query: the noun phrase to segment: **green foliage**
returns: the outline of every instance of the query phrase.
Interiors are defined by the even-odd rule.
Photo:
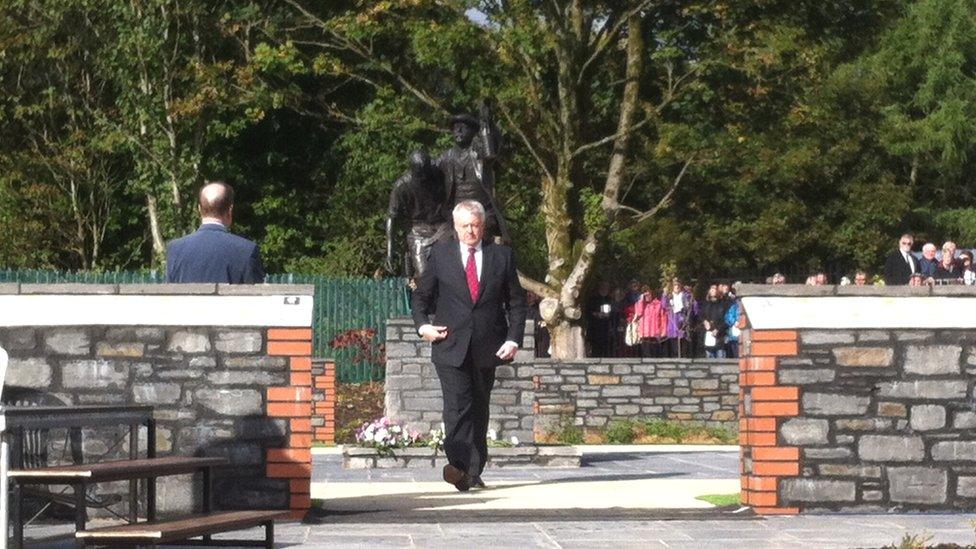
[[[894,547],[897,549],[925,549],[934,536],[927,533],[917,534],[905,533],[901,539]]]
[[[604,440],[610,444],[629,444],[633,443],[637,435],[634,427],[634,423],[630,421],[613,421],[603,432]]]
[[[0,6],[0,235],[0,266],[106,270],[154,266],[161,241],[181,235],[196,225],[195,191],[205,179],[226,178],[239,191],[234,230],[259,241],[269,269],[369,277],[383,262],[383,221],[391,184],[406,169],[408,152],[424,145],[436,153],[450,144],[444,125],[448,113],[473,110],[480,99],[495,99],[505,139],[496,186],[508,216],[523,272],[541,280],[549,270],[545,216],[568,216],[571,252],[585,231],[602,231],[608,239],[597,255],[596,278],[658,280],[674,272],[685,278],[756,276],[776,271],[877,269],[901,230],[914,230],[925,240],[976,245],[973,172],[976,135],[970,128],[976,115],[976,34],[971,32],[976,0],[829,2],[810,0],[660,3],[645,12],[646,55],[639,117],[650,121],[633,134],[620,201],[627,206],[613,221],[601,210],[611,144],[590,148],[569,166],[568,209],[546,213],[542,207],[542,184],[563,146],[575,147],[614,134],[618,118],[623,60],[616,48],[582,78],[579,114],[565,129],[558,125],[558,46],[545,3],[475,3],[459,0],[297,2],[307,13],[288,3],[210,1],[76,2],[9,0]],[[584,3],[597,22],[624,3]],[[638,219],[666,196],[687,161],[688,169],[657,215]],[[692,66],[694,71],[672,95],[673,78]],[[475,23],[464,12],[477,4],[486,16]],[[150,202],[159,224],[150,225]]]
[[[558,443],[570,445],[581,444],[584,442],[584,433],[582,427],[575,425],[571,416],[564,416],[560,418],[554,434],[554,438]]]
[[[740,499],[740,493],[735,493],[731,494],[710,494],[698,496],[695,499],[707,502],[717,507],[733,506],[741,504]]]

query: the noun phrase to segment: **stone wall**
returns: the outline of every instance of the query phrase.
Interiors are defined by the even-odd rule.
[[[797,288],[744,287],[739,289],[751,329],[744,331],[741,366],[742,408],[740,439],[743,449],[743,501],[762,514],[776,514],[815,511],[884,511],[971,510],[976,501],[976,394],[976,332],[965,318],[974,301],[957,287],[950,294],[928,289],[866,289],[851,297],[848,289],[827,287],[816,290]],[[939,308],[958,311],[956,315],[938,315]]]
[[[215,477],[216,504],[221,508],[289,508],[298,516],[310,507],[312,413],[311,314],[304,320],[281,320],[295,313],[277,309],[302,300],[310,307],[314,289],[306,286],[227,287],[222,298],[216,285],[130,285],[90,288],[86,285],[26,286],[10,289],[0,299],[0,344],[11,356],[4,384],[4,399],[68,405],[97,404],[146,404],[154,406],[157,425],[157,455],[221,456],[230,460],[230,466],[218,470]],[[159,479],[159,511],[183,514],[198,505],[199,483],[187,476]],[[53,325],[63,321],[62,308],[77,306],[79,296],[101,312],[98,322],[106,322],[105,309],[118,308],[120,317],[132,317],[141,309],[145,317],[136,325],[77,324]],[[86,458],[122,457],[128,443],[113,447],[121,434],[112,428],[84,433]],[[194,317],[216,318],[209,312],[199,313],[200,305],[224,307],[231,315],[225,325],[194,326]],[[18,326],[17,308],[48,307],[49,322]],[[50,457],[57,461],[59,437],[52,434]],[[267,322],[259,322],[261,304],[266,303]],[[245,319],[234,310],[241,306],[254,320]],[[234,325],[253,321],[251,326]]]
[[[566,362],[535,358],[533,337],[527,336],[515,362],[498,368],[491,403],[491,427],[503,438],[517,437],[521,441],[544,441],[565,422],[596,430],[615,419],[665,418],[735,428],[738,408],[737,362],[728,360],[652,359],[590,359]],[[386,412],[388,416],[408,423],[414,428],[425,432],[440,425],[442,404],[440,385],[430,358],[430,346],[421,340],[409,319],[398,318],[388,321],[386,337]]]

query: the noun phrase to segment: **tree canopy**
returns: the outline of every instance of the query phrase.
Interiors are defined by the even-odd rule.
[[[226,179],[237,188],[236,231],[260,242],[269,270],[371,276],[383,267],[383,219],[391,183],[406,169],[408,153],[421,146],[439,152],[449,143],[445,119],[450,113],[475,110],[482,99],[493,100],[505,141],[497,186],[527,280],[542,293],[563,291],[592,237],[599,242],[582,285],[603,277],[656,279],[670,264],[684,277],[755,277],[781,271],[876,269],[900,232],[913,229],[921,239],[976,245],[976,209],[971,168],[976,150],[974,1],[657,0],[436,0],[244,0],[132,0],[0,0],[0,235],[0,266],[107,270],[158,267],[163,243],[195,225],[195,192],[205,179]]]

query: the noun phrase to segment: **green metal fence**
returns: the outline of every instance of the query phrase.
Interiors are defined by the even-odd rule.
[[[314,275],[288,274],[273,274],[267,276],[267,282],[273,284],[309,284],[315,286],[314,334],[313,343],[315,356],[335,358],[338,382],[355,383],[383,380],[384,374],[381,349],[385,341],[385,322],[389,317],[409,314],[409,293],[402,279],[332,278]],[[165,277],[157,271],[131,272],[67,272],[43,270],[0,270],[0,282],[41,283],[101,283],[114,284],[137,283],[163,283]]]

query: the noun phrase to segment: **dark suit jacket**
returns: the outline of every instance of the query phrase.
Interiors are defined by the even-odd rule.
[[[908,284],[912,271],[899,250],[896,250],[889,254],[886,260],[884,270],[884,277],[886,285],[903,285]],[[911,254],[908,256],[913,263],[915,272],[920,274],[920,266],[918,260]]]
[[[476,303],[471,300],[458,241],[441,242],[432,247],[426,271],[420,278],[412,299],[412,315],[417,328],[427,323],[447,326],[448,334],[445,339],[432,344],[432,360],[435,364],[460,367],[470,350],[474,366],[483,368],[497,366],[503,362],[494,355],[505,341],[513,341],[521,346],[524,333],[526,313],[525,293],[519,283],[512,248],[483,240],[482,274],[479,283],[479,294]]]
[[[196,232],[170,242],[167,247],[167,282],[176,283],[215,283],[248,284],[260,283],[264,281],[265,275],[258,247],[254,242],[233,234],[226,228],[220,225],[207,223],[201,226]]]

